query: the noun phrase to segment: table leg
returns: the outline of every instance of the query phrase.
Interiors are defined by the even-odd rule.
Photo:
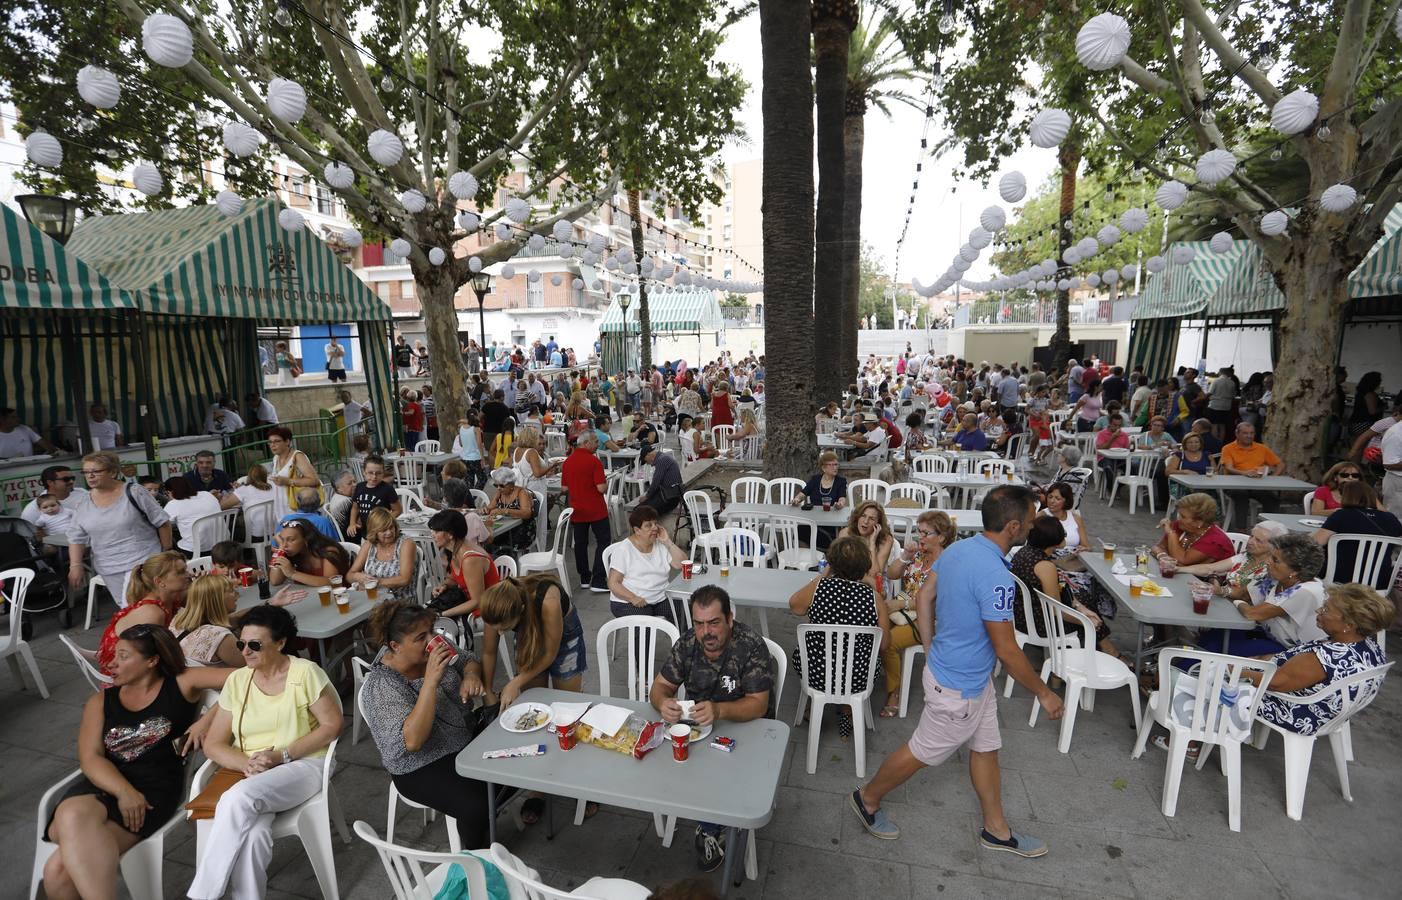
[[[1222,647],[1222,653],[1225,655],[1229,655],[1229,640],[1230,630],[1225,628],[1223,630]]]
[[[554,798],[548,795],[544,798],[547,811],[547,832],[546,837],[547,841],[552,841],[556,834],[553,815],[554,803]]]
[[[1145,627],[1143,621],[1137,621],[1137,628],[1135,641],[1134,658],[1134,668],[1136,679],[1142,672],[1142,660],[1144,656],[1144,631]]]
[[[488,796],[489,824],[489,845],[496,842],[496,814],[497,814],[495,785],[489,781],[486,785]]]
[[[740,839],[741,832],[733,827],[726,827],[726,842],[725,855],[719,892],[722,897],[727,897],[731,882],[731,875],[735,861],[735,857],[737,853],[743,858],[745,843]],[[743,874],[743,866],[738,870]]]

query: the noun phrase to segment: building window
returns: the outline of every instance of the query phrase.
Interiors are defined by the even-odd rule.
[[[526,304],[528,308],[542,308],[545,306],[544,283],[543,279],[535,282],[527,281]]]
[[[335,208],[335,198],[330,188],[318,182],[316,185],[316,209],[318,213],[328,216],[332,216],[336,215]]]
[[[386,245],[383,251],[383,265],[388,266],[394,266],[405,265],[407,261],[406,258],[397,255]]]
[[[401,292],[402,299],[414,299],[416,295],[416,286],[414,280],[405,280],[400,282]]]
[[[732,239],[733,233],[733,227],[730,223],[723,226],[723,239],[728,241]]]
[[[382,281],[375,283],[375,291],[377,296],[382,300],[389,301],[391,292],[391,282]]]

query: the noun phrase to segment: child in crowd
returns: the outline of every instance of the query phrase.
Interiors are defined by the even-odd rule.
[[[1051,433],[1050,419],[1045,408],[1035,408],[1028,415],[1028,428],[1034,434],[1035,447],[1033,454],[1033,463],[1039,465],[1043,463],[1052,451],[1053,443]]]
[[[217,543],[210,549],[211,573],[233,578],[242,564],[242,546],[239,542],[230,540]]]
[[[388,508],[397,517],[403,511],[395,488],[384,480],[385,470],[384,461],[380,456],[370,455],[365,458],[362,469],[364,480],[356,484],[351,498],[352,502],[349,521],[346,533],[347,538],[354,539],[358,537],[365,521],[373,509],[380,507]]]
[[[59,500],[51,494],[45,493],[37,498],[36,503],[39,513],[38,521],[34,523],[36,527],[43,530],[46,535],[65,535],[71,526],[72,517],[70,511],[64,508]],[[63,555],[66,559],[67,548],[52,544],[44,543],[39,544],[42,555],[50,560],[56,560]]]
[[[163,491],[163,485],[160,478],[149,476],[141,476],[137,479],[137,483],[148,492],[157,503],[163,506],[167,502],[169,498]]]

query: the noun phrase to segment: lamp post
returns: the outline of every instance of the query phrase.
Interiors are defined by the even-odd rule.
[[[78,203],[68,198],[49,195],[29,194],[16,197],[15,199],[27,221],[48,237],[63,245],[70,238],[74,229]]]
[[[485,333],[484,303],[486,294],[491,290],[491,275],[483,270],[473,274],[471,280],[472,288],[476,296],[479,308],[480,350],[482,361],[481,369],[484,379],[488,372],[487,347]]]
[[[627,293],[620,293],[618,296],[618,302],[623,315],[623,342],[622,344],[623,352],[622,369],[629,369],[626,351],[631,339],[628,333],[628,309],[631,304],[631,295]]]

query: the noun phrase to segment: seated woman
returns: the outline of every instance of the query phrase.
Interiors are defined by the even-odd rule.
[[[831,625],[876,626],[883,632],[878,646],[873,647],[868,639],[858,639],[851,655],[853,672],[858,674],[853,680],[852,692],[866,690],[865,675],[872,654],[884,652],[890,641],[890,621],[885,602],[878,602],[871,575],[872,561],[867,542],[859,537],[843,536],[833,541],[827,551],[828,568],[789,598],[789,608],[797,616],[807,616],[809,624]],[[823,635],[805,636],[807,656],[810,668],[807,678],[809,687],[822,692],[825,688],[825,645]],[[841,707],[838,712],[839,734],[844,740],[852,736],[853,724],[850,709]],[[801,673],[801,648],[793,653],[792,663],[795,671]]]
[[[831,427],[831,422],[840,421],[841,417],[841,411],[839,406],[834,400],[819,409],[815,416],[815,425],[821,429],[825,423],[829,423],[827,427]]]
[[[704,435],[696,425],[697,420],[686,414],[681,414],[678,419],[678,433],[679,443],[683,451],[684,459],[706,459],[718,456],[716,449],[705,442]]]
[[[238,592],[235,582],[223,575],[209,574],[196,579],[189,589],[185,605],[171,621],[169,629],[175,636],[185,659],[206,666],[238,667],[243,665],[243,657],[235,647],[235,639],[230,619],[236,608]]]
[[[127,581],[127,607],[117,610],[102,634],[97,651],[97,668],[105,674],[111,674],[115,651],[119,637],[128,629],[137,625],[146,624],[168,627],[174,616],[184,604],[191,582],[182,553],[172,550],[155,554],[133,570]]]
[[[114,681],[109,689],[89,697],[83,707],[76,754],[83,774],[66,789],[46,828],[47,839],[59,846],[44,866],[45,894],[51,899],[116,897],[121,855],[165,825],[177,812],[185,794],[184,760],[174,746],[196,720],[201,691],[220,689],[231,671],[224,668],[188,668],[172,634],[162,626],[147,623],[129,627],[116,643],[111,672]]]
[[[1206,451],[1203,435],[1197,432],[1188,432],[1184,436],[1180,446],[1167,457],[1164,464],[1165,475],[1180,473],[1206,475],[1212,467],[1210,456]],[[1170,497],[1178,501],[1192,491],[1170,478],[1168,484]],[[1155,417],[1161,421],[1163,417]]]
[[[673,570],[680,569],[687,558],[686,552],[673,543],[665,528],[660,525],[657,511],[652,507],[639,505],[630,511],[628,518],[631,534],[610,546],[606,552],[611,613],[615,617],[630,615],[660,616],[682,627],[684,623],[668,600],[666,588],[671,579]]]
[[[936,577],[931,570],[934,563],[945,549],[957,539],[957,528],[947,513],[937,510],[930,510],[920,514],[916,521],[916,534],[914,542],[908,542],[899,555],[891,560],[886,570],[886,577],[899,584],[899,591],[886,604],[890,625],[890,639],[882,653],[882,665],[885,675],[887,696],[879,717],[890,718],[898,714],[899,691],[901,675],[901,653],[910,646],[928,646],[919,631],[916,609],[916,599],[927,582],[934,586]]]
[[[516,473],[516,483],[530,491],[537,491],[548,497],[548,479],[551,475],[558,474],[559,464],[547,464],[541,453],[541,432],[534,428],[520,428],[517,432],[511,454],[512,458],[510,466]]]
[[[1336,464],[1329,469],[1314,492],[1311,500],[1310,511],[1311,515],[1326,515],[1342,506],[1339,493],[1346,482],[1363,482],[1362,470],[1356,462],[1346,461]]]
[[[266,467],[260,464],[251,466],[246,476],[235,485],[234,492],[244,510],[243,515],[246,532],[251,539],[265,539],[271,536],[276,524],[276,494],[286,492],[274,486],[269,480],[269,473]],[[273,500],[274,507],[262,507],[263,515],[250,514],[249,507]],[[359,439],[367,436],[358,434]]]
[[[1366,482],[1345,480],[1338,494],[1341,506],[1330,514],[1321,527],[1314,532],[1313,539],[1322,546],[1326,546],[1334,534],[1357,536],[1402,537],[1402,522],[1392,513],[1379,507],[1378,495]],[[1355,568],[1356,545],[1342,541],[1337,548],[1336,570],[1343,578]],[[1371,586],[1381,591],[1388,591],[1395,561],[1392,547],[1385,551],[1376,582]]]
[[[1134,450],[1154,450],[1166,453],[1172,450],[1175,446],[1174,438],[1166,431],[1167,421],[1164,416],[1154,416],[1149,419],[1147,430],[1134,437]]]
[[[763,434],[759,427],[754,408],[741,408],[739,415],[739,420],[731,437],[732,442],[737,444],[741,439],[753,437],[762,438]]]
[[[386,651],[364,677],[361,696],[367,724],[394,785],[405,798],[453,817],[462,849],[481,848],[488,845],[489,817],[485,784],[457,775],[454,763],[459,752],[476,736],[475,719],[471,714],[474,698],[487,696],[480,663],[471,651],[458,651],[456,662],[448,663],[454,650],[440,646],[430,653],[427,648],[437,613],[407,601],[391,600],[376,606],[367,624],[372,644]]]
[[[1009,410],[1001,414],[1003,426],[1002,431],[995,435],[990,431],[989,435],[992,440],[991,449],[1006,457],[1008,448],[1013,438],[1023,432],[1024,428],[1016,410]]]
[[[905,459],[908,464],[917,454],[933,449],[932,445],[924,429],[924,413],[917,409],[908,415],[905,421],[906,427],[905,438],[903,446]]]
[[[1071,487],[1075,501],[1073,508],[1078,507],[1080,499],[1087,483],[1088,472],[1080,467],[1082,458],[1079,450],[1073,443],[1056,448],[1053,455],[1057,468],[1050,483],[1041,487],[1044,494],[1049,484],[1065,483]]]
[[[232,670],[221,694],[215,719],[204,744],[204,752],[216,765],[245,773],[245,777],[221,795],[188,896],[194,900],[217,900],[229,892],[235,897],[265,897],[268,866],[272,855],[271,814],[293,808],[319,792],[326,749],[341,730],[343,722],[340,700],[324,671],[313,662],[283,653],[286,645],[296,637],[296,620],[283,608],[263,604],[252,608],[243,616],[238,643],[246,667]]]
[[[810,477],[801,491],[792,498],[792,505],[797,506],[807,504],[817,507],[830,506],[834,509],[842,509],[847,503],[847,479],[838,474],[839,462],[836,453],[825,450],[818,458],[818,473]]]
[[[1110,630],[1098,613],[1093,611],[1070,590],[1063,591],[1059,570],[1053,559],[1065,545],[1067,532],[1060,520],[1048,515],[1039,515],[1034,520],[1026,542],[1015,553],[1010,564],[1011,571],[1031,591],[1033,622],[1036,633],[1045,637],[1049,635],[1041,605],[1034,591],[1040,591],[1053,599],[1067,604],[1088,617],[1095,629],[1096,648],[1112,656],[1119,657],[1119,652],[1110,637]],[[1026,634],[1031,634],[1020,599],[1015,601],[1013,607],[1015,627]],[[1084,639],[1081,626],[1068,620],[1067,631],[1075,632]]]
[[[884,573],[895,541],[883,508],[878,502],[868,500],[860,503],[854,507],[847,523],[838,533],[837,537],[853,537],[859,539],[867,546],[870,563],[869,578],[874,588],[884,596]]]
[[[520,524],[492,542],[497,545],[520,551],[529,546],[535,539],[535,517],[538,513],[536,499],[532,492],[519,484],[516,470],[503,466],[493,471],[490,479],[497,488],[486,511],[485,524],[490,530],[499,519],[517,519]]]
[[[447,573],[442,583],[433,589],[431,607],[446,617],[461,617],[478,613],[486,589],[498,583],[500,577],[490,555],[469,536],[467,523],[462,514],[454,510],[443,510],[433,516],[428,523],[435,546],[448,557]]]
[[[1230,539],[1216,524],[1218,512],[1217,504],[1210,494],[1192,492],[1178,502],[1175,521],[1164,517],[1159,523],[1164,535],[1152,550],[1156,557],[1169,556],[1179,566],[1191,566],[1206,562],[1218,562],[1234,556],[1234,549]]]
[[[359,587],[368,581],[376,581],[380,590],[386,591],[393,600],[413,600],[417,596],[418,549],[414,541],[402,534],[397,520],[391,511],[381,506],[370,511],[365,524],[364,539],[346,577],[348,582]]]
[[[1257,718],[1297,734],[1314,735],[1338,714],[1339,707],[1324,702],[1306,705],[1288,702],[1282,695],[1308,696],[1350,676],[1386,664],[1386,656],[1374,637],[1391,624],[1395,615],[1394,603],[1371,588],[1356,584],[1332,585],[1326,589],[1326,601],[1315,614],[1316,624],[1325,635],[1278,652],[1272,660],[1278,667],[1257,710]],[[1375,693],[1382,683],[1380,674],[1377,679],[1353,689],[1355,697],[1361,692]],[[1258,673],[1246,673],[1246,677],[1259,684]]]
[[[1298,644],[1323,638],[1323,633],[1315,622],[1315,615],[1324,601],[1324,586],[1317,575],[1324,560],[1324,550],[1307,535],[1286,533],[1272,539],[1264,575],[1247,582],[1247,599],[1233,601],[1244,618],[1258,623],[1259,627],[1251,631],[1229,630],[1225,633],[1227,653],[1242,656],[1258,656],[1275,653]],[[1197,645],[1213,652],[1223,652],[1223,630],[1212,629],[1199,634]]]
[[[283,522],[277,537],[279,548],[273,551],[268,574],[270,584],[274,586],[291,583],[309,586],[329,585],[331,576],[345,576],[351,565],[350,556],[341,545],[325,537],[308,520],[292,519]]]
[[[463,515],[468,527],[468,536],[474,543],[484,544],[490,541],[491,533],[485,523],[485,519],[476,509],[477,498],[472,494],[469,485],[464,479],[448,478],[442,482],[443,501],[441,509],[457,511]]]
[[[170,499],[163,508],[173,521],[180,536],[176,546],[188,556],[194,553],[195,521],[241,504],[236,493],[230,492],[217,497],[211,491],[197,491],[189,478],[179,474],[167,480],[163,486]],[[213,525],[205,525],[200,534],[202,551],[206,553],[211,545],[211,535],[217,535],[219,529]]]
[[[1265,574],[1267,561],[1271,552],[1271,541],[1276,537],[1288,533],[1286,526],[1279,522],[1268,520],[1260,523],[1250,532],[1244,552],[1220,561],[1208,562],[1178,568],[1178,572],[1199,577],[1214,577],[1214,593],[1232,600],[1247,599],[1247,584]]]

